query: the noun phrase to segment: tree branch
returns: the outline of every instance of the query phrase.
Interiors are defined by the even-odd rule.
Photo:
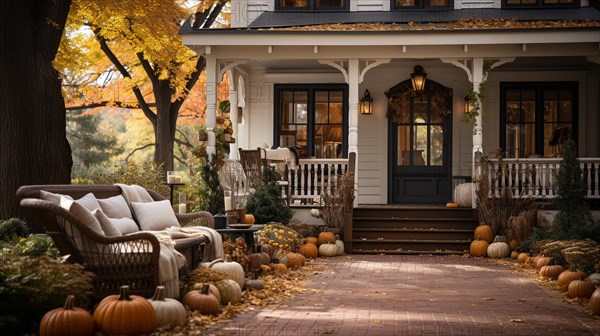
[[[145,145],[144,145],[140,147],[136,148],[125,157],[125,162],[127,163],[130,157],[136,152],[155,145],[154,143],[150,143]]]
[[[129,73],[123,64],[119,60],[109,47],[105,38],[101,36],[100,32],[100,28],[96,27],[92,27],[92,31],[93,31],[96,38],[100,44],[101,49],[125,79],[126,78],[133,79]],[[135,86],[132,89],[144,114],[150,121],[156,128],[156,115],[150,108],[146,102],[143,96],[139,87]]]
[[[75,110],[81,110],[112,105],[116,107],[127,109],[140,109],[139,105],[135,105],[118,101],[103,101],[99,102],[79,105],[78,106],[66,107],[66,110],[74,111]],[[150,107],[155,107],[157,103],[148,103],[147,105]]]
[[[185,88],[185,96],[178,99],[172,104],[171,108],[175,111],[179,111],[180,107],[184,102],[187,96],[199,78],[201,73],[206,67],[206,61],[203,56],[199,55],[195,67],[196,71],[192,74],[186,83]]]
[[[203,23],[203,28],[210,28],[214,23],[221,11],[224,6],[227,2],[229,0],[220,0],[212,9],[212,10],[208,18],[204,24]]]

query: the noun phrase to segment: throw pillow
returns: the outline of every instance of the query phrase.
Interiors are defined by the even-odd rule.
[[[118,228],[122,235],[124,235],[140,231],[139,227],[133,219],[125,217],[121,218],[112,218],[110,219],[117,228]]]
[[[102,209],[98,208],[91,212],[99,222],[103,231],[104,231],[105,235],[110,237],[115,236],[120,236],[122,235],[120,231],[110,218],[104,213]]]
[[[124,217],[132,219],[133,218],[129,207],[125,199],[122,195],[118,195],[109,198],[97,200],[102,210],[107,217],[112,218],[122,218]]]
[[[60,206],[64,208],[70,212],[75,216],[80,218],[82,222],[86,225],[93,231],[100,235],[105,235],[99,222],[89,209],[80,203],[81,199],[76,201],[70,200],[64,197],[61,197]]]
[[[146,231],[162,230],[174,226],[180,226],[176,216],[169,200],[161,200],[163,201],[147,202],[130,202],[131,206],[140,226],[141,230]]]
[[[40,190],[40,199],[52,202],[56,204],[60,204],[61,197],[65,197],[66,199],[73,200],[73,198],[69,195],[64,195],[56,193],[48,192],[49,191]]]
[[[89,193],[84,196],[78,199],[77,200],[76,202],[81,205],[88,209],[90,212],[98,208],[101,208],[94,194],[93,193]]]

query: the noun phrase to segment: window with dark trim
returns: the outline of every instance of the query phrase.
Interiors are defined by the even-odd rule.
[[[578,82],[557,82],[529,83],[500,83],[500,143],[508,158],[547,157],[560,157],[562,145],[570,135],[577,143]]]
[[[275,0],[275,10],[282,10],[301,11],[305,10],[316,11],[345,11],[349,10],[349,0]]]
[[[274,146],[282,147],[295,146],[300,158],[338,158],[347,157],[347,134],[348,90],[346,84],[275,84]]]
[[[505,8],[556,8],[579,7],[580,5],[580,0],[502,0],[502,7]]]
[[[436,9],[448,9],[454,7],[453,0],[392,0],[392,10],[419,9],[429,9],[427,10]]]

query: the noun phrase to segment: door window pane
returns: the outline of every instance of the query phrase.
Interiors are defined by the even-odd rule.
[[[431,135],[430,139],[431,147],[431,151],[430,166],[443,166],[443,154],[444,140],[443,127],[440,125],[431,125]]]
[[[420,126],[415,125],[414,128],[413,153],[413,160],[412,165],[421,166],[426,165],[428,152],[428,128],[426,125]]]
[[[397,156],[398,160],[397,165],[401,166],[404,165],[410,165],[410,157],[411,153],[410,148],[410,127],[407,125],[398,125],[397,128],[397,133],[398,135],[396,148],[398,148]]]
[[[509,158],[526,158],[535,153],[535,124],[508,124],[506,127],[506,156]]]

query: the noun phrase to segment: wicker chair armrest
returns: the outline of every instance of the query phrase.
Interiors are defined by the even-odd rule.
[[[215,229],[214,228],[214,219],[213,215],[209,212],[205,211],[198,211],[200,212],[196,212],[183,214],[176,213],[176,216],[180,224],[183,224],[188,223],[196,219],[204,217],[207,221],[207,227]]]

